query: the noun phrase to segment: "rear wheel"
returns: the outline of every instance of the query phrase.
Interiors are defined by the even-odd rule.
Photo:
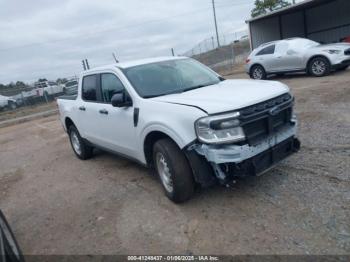
[[[77,129],[73,124],[69,129],[69,136],[72,148],[77,157],[82,160],[86,160],[92,157],[93,153],[93,149],[91,146],[87,145],[80,135]]]
[[[254,66],[253,66],[250,72],[250,76],[252,79],[261,80],[266,79],[267,77],[266,71],[265,71],[264,67],[263,67],[260,65],[256,65]]]
[[[322,77],[330,74],[331,66],[329,62],[326,58],[322,57],[316,57],[311,60],[308,67],[308,70],[311,75],[318,77]]]
[[[191,198],[194,192],[195,187],[195,183],[193,178],[193,174],[187,159],[183,153],[180,149],[172,140],[168,139],[161,139],[155,143],[153,150],[153,159],[155,168],[167,196],[171,200],[176,203],[181,203],[186,201]]]

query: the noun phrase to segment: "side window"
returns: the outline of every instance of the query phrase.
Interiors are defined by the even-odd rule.
[[[97,101],[97,75],[92,75],[88,76],[85,76],[83,79],[82,94],[82,98],[87,101]]]
[[[275,45],[271,45],[263,49],[259,52],[258,52],[256,56],[266,55],[273,54],[274,54],[275,50]]]
[[[103,102],[110,103],[113,96],[115,94],[124,90],[124,87],[122,83],[119,79],[118,77],[111,73],[107,73],[105,74],[101,74],[101,86],[102,96]]]

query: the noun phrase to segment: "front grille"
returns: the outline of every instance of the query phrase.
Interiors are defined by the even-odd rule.
[[[350,48],[346,50],[344,52],[345,55],[350,55]]]
[[[280,129],[286,126],[291,124],[292,113],[292,109],[294,100],[290,94],[286,94],[275,98],[240,110],[240,120],[248,142],[250,145],[254,145],[260,140],[276,132]]]

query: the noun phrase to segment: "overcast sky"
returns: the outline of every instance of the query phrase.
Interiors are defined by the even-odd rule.
[[[88,58],[91,67],[113,63],[111,53],[115,52],[121,61],[156,56],[171,55],[170,49],[174,46],[176,53],[184,53],[201,41],[214,35],[215,31],[213,21],[211,0],[85,0],[0,0],[0,83],[6,84],[12,81],[33,81],[41,77],[52,79],[72,76],[79,73],[82,69],[81,62],[82,58]],[[227,34],[246,29],[245,21],[250,15],[254,0],[216,0],[218,22],[220,34]]]

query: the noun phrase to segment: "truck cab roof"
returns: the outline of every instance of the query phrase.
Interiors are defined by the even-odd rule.
[[[149,58],[137,60],[128,61],[119,63],[116,63],[104,66],[94,68],[83,72],[84,75],[94,73],[92,72],[100,71],[117,68],[125,69],[137,66],[165,61],[184,59],[188,57],[183,57],[179,56],[175,57],[171,56],[165,56],[163,57]]]

